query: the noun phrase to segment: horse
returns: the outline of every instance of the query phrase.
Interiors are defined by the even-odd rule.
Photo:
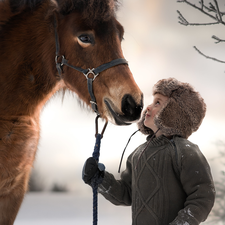
[[[27,189],[30,173],[37,149],[40,132],[39,118],[43,107],[54,94],[68,90],[75,93],[80,100],[90,107],[103,119],[117,125],[128,125],[139,119],[143,105],[143,94],[135,81],[122,52],[121,43],[123,39],[124,29],[117,19],[116,14],[120,4],[117,0],[0,0],[0,224],[13,225]]]

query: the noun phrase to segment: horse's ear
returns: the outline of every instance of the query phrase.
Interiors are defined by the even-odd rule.
[[[56,13],[54,12],[58,13],[60,11],[58,3],[58,1],[54,0],[49,0],[50,2],[50,4],[48,8],[47,7],[47,12],[45,16],[45,19],[47,19],[53,15],[53,13]]]

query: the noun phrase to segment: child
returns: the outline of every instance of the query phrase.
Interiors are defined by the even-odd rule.
[[[154,85],[153,90],[154,99],[152,104],[147,107],[138,125],[141,132],[148,135],[146,142],[138,147],[127,159],[126,168],[122,173],[120,180],[116,180],[113,175],[105,171],[100,171],[97,164],[93,158],[89,158],[86,162],[83,173],[83,178],[85,182],[90,184],[92,176],[97,173],[102,183],[99,186],[98,191],[108,200],[116,205],[132,205],[132,225],[197,225],[205,221],[214,204],[215,194],[214,186],[209,166],[205,158],[197,146],[186,139],[198,129],[205,115],[206,106],[199,93],[195,91],[189,84],[180,82],[173,78],[161,80]]]

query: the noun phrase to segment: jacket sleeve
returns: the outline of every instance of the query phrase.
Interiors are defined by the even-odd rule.
[[[108,200],[112,203],[116,205],[121,205],[130,206],[132,202],[131,189],[132,170],[131,169],[131,156],[130,156],[127,161],[126,165],[126,169],[122,172],[120,180],[116,180],[113,175],[109,173],[106,170],[105,175],[103,181],[99,186],[98,188],[98,192],[100,193]]]
[[[173,222],[170,223],[170,225],[186,225],[188,224],[193,225],[197,225],[204,221],[205,221],[213,206],[215,198],[215,190],[213,180],[211,174],[209,165],[207,161],[197,146],[186,140],[184,143],[180,142],[176,143],[177,150],[178,154],[178,165],[180,173],[180,180],[184,190],[186,192],[187,196],[183,209],[179,211],[178,215]]]

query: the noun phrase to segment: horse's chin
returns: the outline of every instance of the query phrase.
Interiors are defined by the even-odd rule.
[[[133,122],[126,120],[128,119],[124,116],[126,115],[121,114],[115,111],[118,111],[115,108],[114,104],[108,99],[104,99],[104,103],[105,103],[108,110],[110,114],[110,118],[111,117],[109,120],[113,123],[117,125],[129,125]]]

